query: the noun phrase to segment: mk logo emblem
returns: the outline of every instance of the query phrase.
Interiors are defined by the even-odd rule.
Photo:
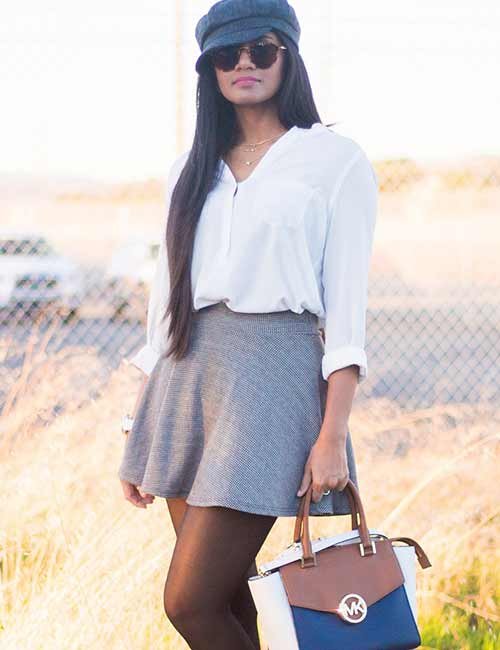
[[[351,593],[344,596],[340,602],[338,610],[339,615],[345,620],[352,623],[359,623],[367,616],[367,606],[365,601],[361,595],[355,593]]]

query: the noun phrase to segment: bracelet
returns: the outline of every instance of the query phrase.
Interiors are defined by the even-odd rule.
[[[132,417],[127,413],[122,417],[121,430],[124,435],[127,435],[131,430],[134,422],[134,418]]]

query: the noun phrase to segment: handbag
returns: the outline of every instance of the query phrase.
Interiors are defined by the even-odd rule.
[[[381,531],[368,528],[359,492],[350,478],[345,488],[350,504],[352,530],[329,537],[310,538],[309,525],[309,511],[312,494],[312,483],[301,499],[295,523],[293,542],[271,561],[258,566],[258,575],[248,577],[248,584],[256,607],[263,636],[268,644],[268,650],[413,650],[422,644],[417,624],[416,591],[416,558],[424,569],[432,565],[420,545],[410,537],[388,537]],[[403,546],[394,542],[404,542]]]

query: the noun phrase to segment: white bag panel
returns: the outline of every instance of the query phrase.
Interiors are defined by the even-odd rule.
[[[264,639],[270,650],[299,650],[292,613],[280,575],[279,570],[264,577],[256,576],[248,579],[248,583],[257,611]]]
[[[415,621],[417,621],[416,585],[416,556],[414,546],[401,546],[393,545],[394,550],[404,576],[405,581],[404,583],[405,589]]]

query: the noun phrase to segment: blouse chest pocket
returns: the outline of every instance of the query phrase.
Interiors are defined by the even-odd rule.
[[[295,181],[284,182],[271,180],[262,182],[262,178],[253,198],[253,208],[254,218],[257,222],[273,226],[298,229],[303,223],[314,188],[309,185]]]

